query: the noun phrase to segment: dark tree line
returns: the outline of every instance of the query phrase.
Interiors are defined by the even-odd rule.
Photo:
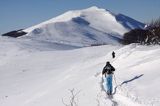
[[[160,18],[156,20],[151,22],[145,29],[135,29],[128,32],[124,34],[124,37],[123,44],[137,43],[149,45],[154,44],[160,44]]]
[[[7,36],[16,38],[17,37],[24,36],[22,35],[28,34],[22,30],[24,29],[19,29],[21,30],[15,30],[1,35],[3,36]]]

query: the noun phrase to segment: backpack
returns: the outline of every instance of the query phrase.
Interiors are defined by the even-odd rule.
[[[113,71],[115,71],[115,69],[111,64],[107,64],[104,68],[102,74],[113,74]]]

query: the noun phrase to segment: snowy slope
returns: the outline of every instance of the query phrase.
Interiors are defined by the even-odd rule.
[[[74,45],[79,46],[87,46],[99,44],[118,44],[120,39],[122,39],[122,35],[132,29],[139,28],[143,28],[144,24],[139,22],[124,15],[120,14],[115,14],[107,10],[96,7],[90,7],[90,8],[82,10],[77,10],[69,11],[59,16],[42,23],[26,29],[24,31],[28,33],[26,36],[27,37],[34,39],[42,40],[46,40],[52,42]]]
[[[141,46],[133,44],[126,46],[116,46],[110,45],[94,47],[90,47],[75,49],[76,47],[69,48],[71,46],[62,45],[58,48],[55,44],[51,45],[48,45],[45,43],[32,42],[32,40],[25,39],[21,41],[22,39],[18,40],[2,38],[0,40],[0,97],[0,106],[64,106],[62,100],[63,98],[64,103],[68,104],[71,96],[69,89],[75,89],[74,93],[78,93],[76,99],[78,106],[111,106],[115,105],[122,106],[160,106],[160,97],[159,95],[160,89],[159,85],[160,79],[159,65],[160,61],[160,46]],[[102,72],[103,67],[108,59],[115,66],[116,70],[115,74],[117,83],[116,84],[114,80],[114,87],[118,85],[116,92],[112,100],[106,97],[105,90],[104,92],[101,85],[106,85],[102,81],[101,70]],[[116,53],[116,58],[111,60],[111,53],[114,49]],[[63,50],[64,48],[68,48],[67,50]]]

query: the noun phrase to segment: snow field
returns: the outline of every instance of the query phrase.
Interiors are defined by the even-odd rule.
[[[67,104],[69,103],[71,95],[70,90],[74,89],[74,93],[78,93],[76,97],[76,101],[79,106],[110,106],[114,105],[123,106],[160,106],[159,87],[159,83],[160,79],[159,76],[160,50],[159,46],[142,46],[134,44],[126,46],[115,46],[111,45],[90,47],[82,48],[72,48],[60,45],[61,49],[55,50],[58,48],[56,44],[52,44],[52,46],[48,46],[36,45],[38,43],[31,43],[33,45],[29,45],[32,41],[25,40],[22,42],[12,39],[8,40],[4,39],[1,39],[0,46],[0,89],[0,106],[64,106],[62,100]],[[106,82],[102,83],[102,78],[101,72],[106,62],[106,61],[110,61],[116,69],[115,73],[117,84],[113,80],[114,88],[118,85],[116,93],[112,100],[107,97],[105,93],[102,89],[102,84],[105,85]],[[111,58],[111,54],[114,49],[117,58],[113,59]]]

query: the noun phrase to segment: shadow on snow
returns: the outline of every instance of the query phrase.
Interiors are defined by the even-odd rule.
[[[114,88],[114,92],[113,95],[116,94],[117,88],[122,86],[123,85],[133,81],[137,79],[138,79],[144,75],[145,74],[141,74],[141,75],[136,76],[133,78],[129,80],[127,80],[118,85]]]

